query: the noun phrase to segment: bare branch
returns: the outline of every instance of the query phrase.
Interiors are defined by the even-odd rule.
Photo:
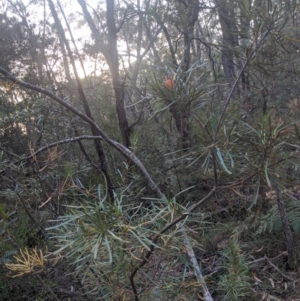
[[[20,158],[22,159],[20,160],[25,160],[30,159],[35,156],[44,151],[57,146],[60,145],[75,142],[88,139],[88,140],[92,140],[97,139],[103,140],[102,136],[94,136],[85,135],[76,137],[70,138],[68,138],[63,140],[57,141],[53,143],[47,145],[40,148],[36,151],[28,156]]]
[[[6,70],[0,67],[0,73],[4,75],[7,79],[18,85],[28,89],[33,90],[48,96],[63,106],[86,122],[92,126],[95,130],[103,139],[105,141],[109,144],[129,160],[131,160],[135,166],[139,169],[141,173],[144,177],[149,186],[156,194],[161,199],[165,198],[165,196],[160,190],[156,183],[154,182],[142,163],[130,150],[123,145],[108,137],[102,129],[92,120],[86,115],[61,98],[57,96],[48,90],[20,80],[15,77],[10,73]]]

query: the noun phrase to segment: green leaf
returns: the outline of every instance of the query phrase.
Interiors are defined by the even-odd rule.
[[[272,188],[272,186],[271,182],[269,178],[268,171],[268,160],[267,160],[264,167],[264,171],[266,180],[268,187]]]
[[[219,161],[226,172],[231,175],[232,173],[232,172],[228,170],[227,166],[226,166],[221,152],[219,148],[215,148],[217,149],[217,154]]]
[[[109,257],[109,263],[111,264],[113,261],[112,251],[108,240],[107,235],[105,235],[105,245],[106,245]]]
[[[251,210],[252,207],[256,205],[258,197],[259,197],[260,181],[260,177],[258,177],[256,190],[252,200],[252,202],[249,208],[247,209],[248,211]]]
[[[149,245],[148,247],[135,232],[130,229],[129,228],[129,232],[131,232],[143,246],[149,251],[150,251]]]

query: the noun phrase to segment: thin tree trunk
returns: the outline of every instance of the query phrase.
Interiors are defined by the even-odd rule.
[[[112,76],[113,84],[113,88],[115,93],[116,103],[116,109],[118,117],[119,123],[119,127],[122,135],[123,143],[126,147],[130,147],[130,133],[127,120],[126,113],[124,106],[124,83],[121,82],[119,71],[119,60],[117,46],[117,30],[115,22],[114,11],[114,0],[106,0],[106,4],[107,8],[106,15],[107,27],[108,35],[107,33],[108,43],[109,56],[107,59]]]
[[[61,24],[57,14],[52,0],[48,0],[49,6],[55,22],[57,29],[58,33],[61,37],[67,49],[68,53],[74,72],[76,80],[77,86],[81,101],[83,105],[85,112],[87,116],[90,120],[94,121],[91,111],[82,86],[81,81],[78,75],[77,69],[75,65],[75,60],[69,44],[66,38]],[[108,186],[108,189],[111,200],[115,199],[114,198],[112,182],[108,170],[108,164],[107,160],[102,144],[100,140],[94,140],[95,147],[100,163],[100,168],[106,178]],[[94,136],[98,136],[98,131],[91,125],[91,131]]]
[[[281,220],[284,233],[288,256],[288,263],[291,268],[294,267],[294,243],[292,233],[287,217],[286,210],[285,212],[284,200],[282,196],[281,192],[277,183],[274,186],[275,188],[277,200],[278,208]]]
[[[185,12],[183,29],[184,45],[183,58],[181,64],[182,71],[185,72],[189,69],[191,61],[191,44],[193,40],[194,34],[195,25],[198,19],[198,15],[200,10],[199,1],[197,0],[190,0]]]
[[[238,36],[237,38],[238,30],[235,19],[233,1],[231,0],[215,0],[218,7],[218,11],[222,33],[223,40],[222,51],[222,63],[225,76],[228,83],[232,83],[234,79],[235,66],[234,63],[234,49],[238,44]]]
[[[113,87],[115,95],[116,105],[116,111],[117,113],[119,126],[124,146],[130,147],[130,128],[128,125],[124,102],[124,98],[125,84],[121,81],[119,71],[119,61],[117,45],[117,30],[115,21],[114,10],[115,7],[114,0],[106,0],[106,9],[107,35],[107,42],[103,40],[99,33],[87,8],[86,4],[84,0],[78,0],[93,36],[95,40],[96,45],[100,50],[103,54],[109,66],[110,72],[112,76]]]

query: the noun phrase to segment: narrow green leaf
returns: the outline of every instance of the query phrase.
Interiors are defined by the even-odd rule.
[[[224,161],[223,158],[222,154],[219,148],[215,148],[217,149],[217,154],[219,161],[224,169],[228,174],[232,174],[232,172],[230,172],[226,166]]]
[[[201,167],[204,168],[204,174],[206,174],[209,166],[211,156],[209,152],[209,155],[208,153]]]
[[[129,243],[129,241],[126,241],[115,235],[112,231],[108,230],[107,229],[107,233],[108,233],[114,238],[119,241],[123,243]]]
[[[150,250],[150,249],[141,239],[135,232],[130,229],[129,230],[137,239],[149,252]]]
[[[93,252],[93,256],[95,260],[96,259],[98,254],[98,251],[100,243],[101,237],[102,239],[101,235],[99,235],[96,241],[92,251]]]
[[[252,202],[249,208],[247,209],[248,211],[251,210],[252,207],[256,205],[258,197],[259,197],[260,181],[260,177],[258,177],[256,190],[252,200]]]
[[[234,160],[231,154],[229,153],[231,152],[227,152],[228,155],[230,159],[231,164],[231,168],[234,168]]]
[[[265,164],[264,169],[265,176],[267,183],[268,187],[272,188],[272,186],[271,182],[269,178],[268,171],[268,159]]]
[[[111,264],[113,261],[112,251],[108,240],[107,235],[105,235],[105,244],[107,248],[109,256],[109,263]]]

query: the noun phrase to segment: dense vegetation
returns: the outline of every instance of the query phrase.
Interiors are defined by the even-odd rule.
[[[5,0],[0,7],[0,213],[0,300],[230,300],[299,300],[300,242],[300,84],[300,3],[296,0],[196,0],[76,1],[33,0],[29,1]]]

